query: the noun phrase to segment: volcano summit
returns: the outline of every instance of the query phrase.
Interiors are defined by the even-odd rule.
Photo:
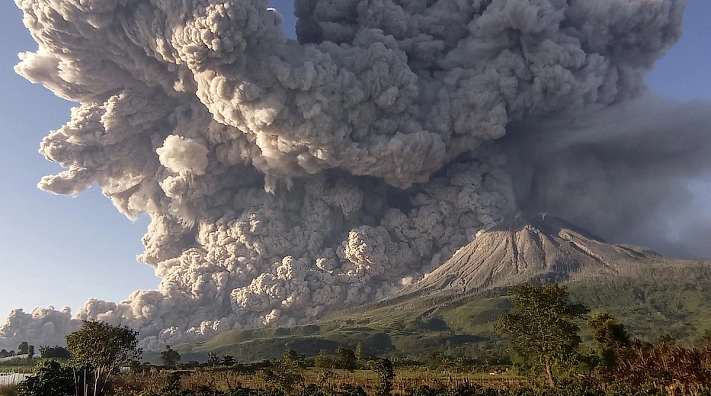
[[[400,294],[423,293],[468,295],[487,290],[528,282],[541,283],[551,283],[571,281],[600,281],[632,274],[658,262],[668,260],[649,250],[628,246],[611,244],[559,218],[544,215],[528,220],[520,217],[502,222],[488,230],[482,232],[470,243],[460,249],[447,261],[414,285],[406,287]]]

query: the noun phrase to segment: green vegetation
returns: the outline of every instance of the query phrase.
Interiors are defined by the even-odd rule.
[[[318,357],[300,355],[291,349],[280,358],[249,365],[234,364],[232,360],[213,353],[211,361],[204,364],[192,363],[178,365],[179,369],[142,365],[135,366],[131,372],[115,375],[103,394],[129,396],[387,396],[635,396],[711,395],[711,336],[707,337],[700,349],[677,346],[672,338],[666,337],[654,344],[628,338],[623,326],[609,314],[594,314],[589,322],[596,347],[588,351],[578,351],[570,333],[573,327],[568,322],[562,326],[556,319],[567,322],[584,309],[567,301],[566,289],[555,286],[523,286],[512,290],[516,304],[513,310],[499,321],[499,328],[505,327],[507,322],[522,311],[527,315],[543,314],[550,317],[545,320],[532,318],[519,330],[534,337],[539,329],[549,335],[550,340],[542,340],[540,344],[562,345],[567,350],[565,360],[568,370],[561,371],[555,382],[541,381],[536,372],[527,371],[528,377],[511,375],[512,366],[489,367],[487,375],[481,372],[482,367],[472,362],[439,354],[432,357],[431,366],[421,359],[384,359],[358,360],[354,351],[341,347],[332,358],[348,365],[355,358],[355,369],[326,369],[314,367]],[[86,389],[74,388],[78,381],[72,368],[52,361],[44,361],[40,366],[37,375],[24,382],[19,389],[19,396],[53,396],[86,395]],[[532,348],[514,351],[529,361],[539,353],[557,354],[556,350]],[[602,350],[611,351],[615,366],[610,365],[595,356]]]
[[[375,304],[335,315],[309,326],[231,331],[197,345],[174,345],[159,353],[147,354],[152,362],[161,361],[162,367],[130,362],[141,353],[135,346],[135,331],[90,321],[80,331],[67,338],[71,359],[65,364],[43,362],[34,369],[38,374],[18,388],[9,387],[6,392],[22,392],[25,396],[49,394],[41,390],[54,380],[59,390],[70,369],[74,395],[113,394],[124,396],[209,396],[229,395],[252,396],[364,396],[368,395],[445,396],[504,396],[711,395],[711,330],[704,326],[708,317],[698,317],[699,312],[711,312],[711,304],[700,286],[678,282],[687,276],[682,273],[662,279],[641,277],[635,281],[623,278],[593,287],[582,283],[541,286],[524,285],[496,291],[468,297],[429,297],[425,295]],[[660,328],[652,327],[682,318],[688,323]],[[119,375],[117,368],[128,363],[133,370]],[[595,312],[583,318],[589,300]],[[97,343],[97,338],[114,341]],[[675,292],[670,284],[680,285]],[[23,364],[37,361],[22,359]]]
[[[593,315],[588,322],[588,326],[595,344],[595,357],[598,366],[605,370],[611,370],[617,368],[617,361],[615,351],[629,346],[631,341],[624,325],[618,322],[611,314],[604,312],[598,312]]]
[[[554,387],[556,383],[553,371],[560,370],[573,364],[578,357],[578,349],[580,342],[578,320],[589,311],[583,304],[573,304],[569,302],[567,289],[556,284],[542,286],[522,285],[509,288],[509,295],[514,304],[513,309],[501,316],[496,326],[498,331],[509,336],[509,349],[514,359],[536,372],[544,370],[549,386]]]
[[[179,351],[184,360],[205,360],[209,352],[233,355],[239,362],[250,362],[279,357],[284,350],[292,349],[301,354],[312,354],[316,351],[325,350],[332,355],[340,345],[354,350],[360,343],[363,354],[393,357],[415,356],[422,357],[435,350],[454,356],[478,359],[488,353],[487,360],[498,358],[504,351],[506,344],[503,337],[495,331],[494,326],[499,317],[513,306],[503,288],[476,295],[430,297],[426,295],[410,296],[339,312],[310,325],[287,328],[269,328],[228,331],[208,341],[189,345],[176,345],[172,348]],[[711,294],[706,291],[711,289],[711,268],[698,263],[671,270],[667,267],[651,266],[643,273],[623,274],[613,280],[565,283],[572,301],[584,304],[596,312],[608,312],[625,324],[628,333],[645,341],[653,341],[666,334],[670,335],[683,345],[690,345],[711,330]],[[585,328],[581,334],[583,345],[590,345],[593,337]],[[161,362],[158,354],[146,353],[143,358],[156,363]]]
[[[0,362],[0,373],[14,372],[17,373],[32,373],[36,371],[36,366],[41,359],[20,359],[18,360],[13,360],[4,362]]]
[[[141,351],[137,346],[137,332],[127,327],[115,327],[103,322],[93,321],[84,321],[81,329],[67,336],[67,348],[70,353],[69,365],[77,371],[89,368],[95,377],[93,382],[94,396],[100,394],[106,385],[111,374],[120,367],[140,359]],[[87,385],[84,385],[84,394],[87,394]]]
[[[711,287],[707,272],[692,268],[683,275],[660,271],[650,268],[649,274],[633,279],[619,279],[602,284],[590,283],[576,283],[568,285],[571,295],[575,300],[582,302],[596,310],[609,312],[626,325],[630,333],[647,341],[652,341],[663,335],[668,334],[683,343],[690,344],[702,336],[707,330],[711,330],[711,294],[707,292]]]
[[[327,350],[321,350],[318,355],[314,357],[314,366],[318,368],[333,369],[355,370],[357,366],[357,361],[358,359],[355,352],[349,348],[339,347],[334,355],[329,354]]]
[[[169,345],[166,345],[166,349],[161,353],[161,359],[163,366],[173,368],[180,362],[181,358],[180,354],[176,351],[172,349]]]
[[[69,359],[70,355],[69,351],[65,348],[58,346],[50,347],[52,346],[40,346],[39,350],[40,352],[40,356],[44,359]]]
[[[23,381],[19,389],[19,396],[34,396],[38,395],[47,396],[60,396],[75,394],[75,383],[73,371],[70,367],[61,365],[58,361],[47,360],[39,363],[37,373]]]
[[[304,376],[300,373],[303,366],[303,362],[300,356],[294,350],[288,350],[283,355],[281,359],[275,360],[266,368],[260,372],[261,376],[270,387],[275,387],[285,393],[290,393],[298,386],[304,384]]]
[[[392,364],[388,359],[381,359],[376,361],[371,364],[372,369],[378,376],[379,381],[378,388],[376,392],[376,396],[387,396],[391,395],[394,386],[392,386],[395,375]]]

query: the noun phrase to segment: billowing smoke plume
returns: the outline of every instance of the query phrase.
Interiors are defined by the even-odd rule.
[[[39,44],[38,52],[22,54],[17,71],[31,81],[41,83],[60,96],[78,102],[70,122],[46,137],[40,152],[68,170],[41,180],[40,188],[59,194],[77,194],[96,182],[120,211],[132,218],[147,212],[152,219],[140,260],[153,266],[162,280],[158,290],[134,292],[125,303],[90,300],[77,316],[137,328],[146,348],[159,348],[167,343],[198,339],[232,328],[305,323],[331,311],[385,297],[441,263],[483,229],[517,212],[516,197],[534,169],[558,164],[529,159],[526,124],[531,123],[530,136],[547,136],[541,120],[561,120],[564,114],[587,114],[645,93],[644,73],[680,36],[685,0],[296,0],[298,42],[286,38],[280,27],[281,17],[262,0],[14,0],[25,13],[25,24]],[[16,345],[13,318],[0,332],[0,339]],[[512,164],[528,164],[522,183]],[[521,130],[502,140],[512,122]],[[565,133],[565,125],[556,125],[554,136]]]
[[[708,200],[694,195],[690,179],[711,179],[711,102],[702,100],[680,104],[645,94],[636,100],[600,110],[560,116],[556,119],[539,120],[523,125],[511,125],[504,144],[510,147],[509,163],[512,169],[518,169],[517,182],[519,201],[524,210],[530,213],[545,212],[563,217],[586,229],[594,231],[613,241],[649,247],[674,257],[711,259],[711,255]]]
[[[47,308],[35,308],[30,314],[26,313],[21,309],[13,310],[8,317],[7,321],[0,329],[0,334],[3,337],[1,346],[10,350],[14,349],[23,341],[29,341],[32,345],[43,346],[65,345],[66,341],[66,335],[79,329],[82,322],[72,318],[70,308],[66,307],[61,310],[56,310],[51,306]],[[21,339],[22,341],[14,342]]]

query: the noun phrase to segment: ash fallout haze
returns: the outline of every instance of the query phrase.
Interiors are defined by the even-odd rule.
[[[336,310],[384,298],[422,278],[481,232],[508,218],[544,212],[560,216],[615,242],[642,244],[668,254],[710,258],[707,202],[711,143],[711,103],[706,99],[681,102],[656,96],[645,83],[647,74],[681,37],[686,0],[295,0],[296,40],[282,31],[282,16],[262,0],[14,0],[39,48],[24,48],[15,72],[74,104],[69,121],[53,129],[41,142],[40,153],[63,168],[40,180],[39,189],[73,197],[95,185],[125,217],[149,222],[139,260],[154,269],[161,285],[135,291],[123,302],[90,299],[74,316],[67,310],[13,311],[0,329],[0,346],[15,348],[22,340],[38,345],[58,344],[86,318],[138,329],[143,348],[158,349],[168,344],[203,339],[229,329],[306,323]],[[94,275],[131,281],[134,263],[120,263]],[[85,285],[67,280],[56,287],[81,290]],[[90,206],[80,216],[94,217]]]

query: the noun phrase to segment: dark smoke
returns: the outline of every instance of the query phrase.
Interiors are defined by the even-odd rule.
[[[673,257],[711,259],[711,251],[704,250],[711,233],[701,225],[705,211],[703,207],[705,201],[692,191],[690,181],[708,176],[711,150],[711,102],[700,100],[688,103],[676,103],[647,94],[633,101],[597,111],[560,116],[555,119],[533,121],[525,125],[512,125],[505,144],[509,144],[509,157],[519,159],[511,171],[518,176],[517,200],[525,211],[532,215],[543,212],[563,217],[614,242],[646,246]]]

